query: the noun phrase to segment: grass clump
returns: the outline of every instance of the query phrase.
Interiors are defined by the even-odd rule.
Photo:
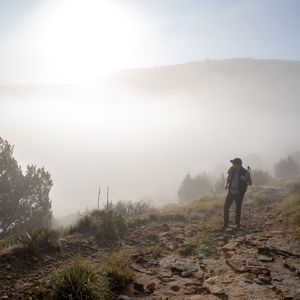
[[[100,271],[108,280],[112,290],[115,291],[122,291],[126,289],[128,285],[132,280],[132,276],[133,276],[132,272],[130,268],[130,262],[129,258],[127,254],[123,252],[118,252],[112,254],[101,263],[100,267]]]
[[[52,292],[49,299],[58,300],[62,299],[83,300],[108,300],[112,298],[107,278],[100,273],[97,267],[93,266],[91,262],[84,260],[75,260],[71,265],[55,273],[52,277],[50,283],[52,286]]]
[[[12,251],[17,255],[29,254],[36,255],[40,252],[54,251],[59,249],[59,245],[58,240],[60,234],[57,230],[49,229],[41,229],[37,230],[30,234],[26,233],[19,236],[15,239],[16,247],[12,247]]]
[[[85,215],[80,218],[75,225],[71,225],[69,228],[68,233],[72,234],[77,232],[80,233],[86,233],[90,231],[94,231],[96,229],[96,225],[95,220],[90,214],[86,215]]]
[[[203,235],[203,236],[197,238],[191,239],[186,247],[185,251],[185,255],[205,256],[209,256],[215,253],[216,251],[216,249],[213,243],[214,243],[207,235]]]
[[[283,218],[284,222],[292,232],[294,232],[299,239],[300,237],[300,193],[296,193],[296,194],[290,196],[284,199],[282,202],[275,206],[275,211],[279,213]]]
[[[215,253],[215,248],[213,245],[212,241],[207,237],[202,237],[198,242],[195,248],[195,253],[196,255],[200,255],[209,256]]]
[[[98,211],[94,212],[94,216],[96,216],[96,231],[95,235],[96,241],[99,244],[116,241],[120,238],[124,237],[124,236],[127,232],[128,229],[126,221],[124,217],[120,215],[116,214],[111,211],[107,212],[103,211],[97,212]]]
[[[128,228],[127,223],[124,217],[112,211],[102,210],[95,210],[88,214],[84,216],[73,226],[69,230],[70,234],[78,232],[79,233],[85,233],[90,232],[95,235],[96,241],[99,244],[104,244],[104,243],[117,241],[118,239],[123,237],[127,232]]]
[[[222,227],[223,223],[223,218],[221,213],[219,213],[212,216],[207,216],[199,221],[199,231],[205,234],[206,235],[211,232],[218,230]]]
[[[54,273],[51,278],[50,282],[52,289],[48,298],[54,300],[66,299],[71,300],[108,300],[115,299],[115,296],[120,292],[125,291],[131,281],[133,275],[130,268],[130,262],[128,254],[124,252],[117,252],[110,255],[99,264],[95,265],[92,261],[77,259],[68,266]]]
[[[175,214],[181,214],[188,215],[197,213],[199,214],[206,213],[210,213],[220,209],[223,206],[224,198],[223,196],[217,196],[211,197],[207,196],[200,199],[196,200],[195,200],[185,205],[181,205],[173,208],[172,211]]]

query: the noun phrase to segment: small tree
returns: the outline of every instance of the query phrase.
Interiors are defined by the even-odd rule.
[[[271,178],[269,172],[257,169],[256,169],[251,172],[251,176],[253,184],[254,185],[258,186],[262,186],[266,184]]]
[[[34,166],[28,166],[25,176],[13,155],[13,147],[6,141],[0,138],[0,227],[3,235],[12,230],[28,231],[32,231],[39,228],[50,228],[52,218],[51,203],[49,195],[52,185],[52,181],[49,173],[44,170],[44,168],[38,168]]]
[[[14,223],[16,221],[19,204],[23,194],[24,180],[21,169],[18,165],[17,161],[13,158],[13,147],[8,142],[4,140],[0,136],[0,227],[4,235]]]
[[[180,186],[178,190],[178,196],[180,201],[182,202],[186,202],[191,201],[198,198],[211,192],[211,185],[208,176],[204,173],[196,176],[192,178],[189,173],[187,174]]]
[[[216,181],[212,188],[212,192],[216,194],[221,193],[223,192],[225,188],[226,178],[225,174],[223,172],[216,180]]]
[[[295,161],[292,157],[293,156],[289,156],[286,158],[281,158],[276,164],[275,162],[274,169],[275,175],[280,178],[288,178],[296,175],[299,174],[299,167]]]

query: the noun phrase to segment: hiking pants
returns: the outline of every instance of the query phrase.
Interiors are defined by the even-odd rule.
[[[232,203],[235,199],[236,207],[235,222],[238,226],[240,225],[241,207],[244,194],[241,193],[237,194],[231,194],[229,191],[228,193],[225,201],[224,208],[224,226],[228,226],[229,222],[229,210]]]

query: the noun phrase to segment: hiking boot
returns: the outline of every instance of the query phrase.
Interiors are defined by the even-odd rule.
[[[221,229],[221,230],[225,230],[228,226],[229,225],[223,225]]]

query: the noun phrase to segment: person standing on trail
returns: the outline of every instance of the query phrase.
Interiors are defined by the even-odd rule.
[[[252,185],[252,182],[250,172],[250,167],[247,171],[242,165],[242,161],[239,157],[229,161],[233,164],[228,171],[228,176],[226,181],[225,188],[228,192],[225,202],[224,207],[224,224],[223,228],[225,229],[229,224],[229,210],[231,205],[234,200],[236,204],[236,211],[235,218],[236,228],[238,229],[240,228],[240,224],[241,208],[244,195],[247,189],[248,185]]]

